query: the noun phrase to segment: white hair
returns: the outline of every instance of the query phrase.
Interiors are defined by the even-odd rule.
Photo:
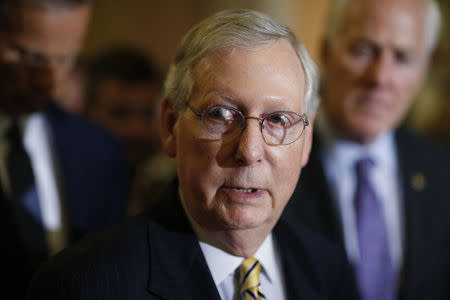
[[[439,6],[436,0],[427,0],[427,8],[424,25],[424,44],[427,54],[430,55],[436,47],[439,40],[441,25],[441,15]],[[350,5],[350,0],[333,0],[329,9],[328,20],[326,28],[326,38],[331,41],[337,37],[340,32],[346,8]]]
[[[199,23],[189,30],[182,40],[177,50],[175,58],[169,68],[165,83],[165,95],[174,108],[180,110],[184,109],[192,91],[194,85],[193,70],[197,62],[202,58],[217,51],[237,48],[252,49],[262,45],[271,43],[283,38],[289,41],[299,57],[305,75],[306,87],[304,101],[305,113],[310,118],[315,112],[319,103],[319,99],[317,95],[318,79],[318,73],[315,65],[304,46],[298,41],[294,33],[288,28],[280,24],[262,13],[248,10],[226,10],[215,14]]]

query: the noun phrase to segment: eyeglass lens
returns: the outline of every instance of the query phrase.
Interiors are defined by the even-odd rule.
[[[256,117],[246,117],[237,109],[221,106],[211,106],[201,113],[197,113],[197,116],[201,118],[205,130],[211,138],[216,139],[227,137],[233,137],[241,132],[246,125],[247,119],[255,119],[259,121],[261,125],[261,131],[264,139],[268,144],[273,145],[290,144],[300,137],[305,127],[305,125],[303,117],[293,112],[274,112],[260,118]]]

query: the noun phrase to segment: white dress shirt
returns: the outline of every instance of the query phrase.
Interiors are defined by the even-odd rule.
[[[47,122],[42,113],[34,113],[29,118],[25,125],[23,137],[24,147],[29,156],[35,178],[35,182],[39,199],[40,206],[43,225],[48,231],[55,231],[61,229],[61,202],[58,188],[57,171],[52,151],[50,132]]]
[[[35,180],[43,226],[47,233],[48,243],[49,249],[51,253],[56,252],[65,246],[65,237],[61,236],[55,238],[53,233],[59,233],[62,229],[63,225],[63,216],[61,202],[61,188],[58,176],[58,168],[56,164],[51,141],[52,141],[50,128],[44,116],[41,112],[36,112],[25,118],[20,120],[23,131],[22,139],[25,150],[29,157]],[[0,150],[0,154],[2,157],[0,165],[0,177],[3,188],[8,194],[9,190],[9,180],[6,169],[6,158],[8,151],[8,146],[4,138],[2,140]],[[1,126],[3,131],[7,130],[11,121],[8,117],[1,116]]]
[[[286,300],[286,291],[280,256],[271,233],[264,241],[254,256],[261,264],[260,280],[263,292],[267,299]],[[235,295],[234,277],[235,271],[245,258],[231,255],[222,250],[200,241],[200,246],[205,257],[206,261],[222,300],[233,300]]]
[[[324,141],[321,156],[324,163],[325,175],[334,198],[337,211],[341,217],[345,245],[348,257],[354,265],[359,261],[359,252],[356,222],[356,214],[354,206],[354,194],[356,187],[355,165],[360,158],[371,157],[375,163],[369,178],[381,203],[388,235],[389,251],[394,268],[398,272],[402,262],[403,232],[403,219],[401,183],[396,149],[393,132],[382,133],[371,145],[363,145],[348,141],[337,140],[324,120],[319,118],[318,127],[319,134]]]

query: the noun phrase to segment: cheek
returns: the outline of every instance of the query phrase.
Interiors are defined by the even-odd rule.
[[[192,195],[197,198],[210,199],[221,179],[221,173],[216,160],[218,149],[213,143],[196,140],[188,133],[182,133],[178,135],[177,144],[177,161],[180,184],[186,185],[182,188],[186,191],[190,190]]]
[[[294,148],[288,150],[286,154],[283,148],[274,155],[273,154],[274,159],[271,163],[271,169],[273,173],[273,182],[275,190],[277,191],[281,199],[289,199],[296,185],[299,178],[301,168],[303,152],[302,153],[303,144],[299,145],[289,145]],[[282,145],[277,147],[283,147]]]
[[[415,95],[418,93],[422,86],[422,81],[417,78],[411,78],[410,80],[406,81],[403,83],[400,82],[397,86],[397,90],[398,106],[404,107],[408,107],[409,105],[413,100]]]

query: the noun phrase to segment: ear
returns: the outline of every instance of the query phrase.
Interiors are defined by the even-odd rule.
[[[313,136],[313,129],[314,125],[315,115],[309,119],[309,123],[308,127],[306,127],[304,132],[302,133],[306,136],[304,136],[304,140],[302,156],[302,168],[305,167],[309,159],[309,156],[311,151]]]
[[[167,154],[171,157],[176,157],[176,133],[175,126],[177,122],[179,114],[176,110],[172,108],[171,104],[169,102],[167,97],[162,100],[161,109],[161,136],[162,146],[166,154]]]

